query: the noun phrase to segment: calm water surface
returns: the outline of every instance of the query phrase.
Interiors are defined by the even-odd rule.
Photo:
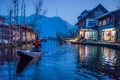
[[[0,50],[0,80],[112,80],[117,79],[119,80],[120,74],[120,55],[119,51],[108,48],[103,47],[91,46],[80,45],[66,44],[59,44],[59,42],[55,41],[49,41],[42,43],[42,53],[43,51],[41,58],[38,63],[39,64],[34,63],[28,66],[26,66],[22,73],[18,74],[16,74],[17,65],[20,58],[16,53],[16,50],[23,49],[28,49],[32,48],[32,45],[30,44],[19,47],[8,49]]]

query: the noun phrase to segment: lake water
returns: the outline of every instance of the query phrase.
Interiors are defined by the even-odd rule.
[[[19,61],[20,58],[21,57],[16,54],[16,50],[23,49],[31,49],[32,47],[32,45],[30,44],[19,47],[8,49],[1,49],[0,52],[0,80],[108,80],[119,79],[120,75],[120,55],[119,51],[113,49],[102,47],[95,46],[85,45],[76,44],[76,45],[64,43],[65,44],[61,44],[57,41],[48,41],[42,43],[42,53],[41,58],[38,63],[39,64],[34,63],[30,65],[26,66],[22,72],[18,74],[16,74],[17,65]]]

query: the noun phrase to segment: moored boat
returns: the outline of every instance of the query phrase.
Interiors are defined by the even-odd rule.
[[[24,55],[34,58],[41,56],[41,54],[42,52],[38,50],[32,50],[34,49],[30,50],[18,50],[17,53],[19,56],[23,56]]]
[[[17,66],[17,71],[15,72],[20,73],[21,73],[27,65],[29,65],[33,63],[38,63],[39,59],[40,59],[41,55],[42,52],[38,50],[32,50],[34,49],[30,50],[18,50],[17,53],[20,57],[20,59]]]

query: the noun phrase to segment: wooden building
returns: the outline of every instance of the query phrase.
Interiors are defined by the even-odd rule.
[[[5,24],[4,22],[4,18],[0,16],[0,43],[3,43],[8,44],[8,42],[10,42],[14,44],[14,43],[25,42],[31,42],[35,40],[36,34],[38,34],[38,32],[37,32],[33,29],[31,28],[27,25],[22,26],[20,25],[12,25],[10,26],[9,24]]]
[[[95,18],[108,12],[107,9],[106,9],[100,4],[91,10],[84,10],[80,15],[78,18],[78,22],[76,24],[78,27],[79,31],[78,34],[80,38],[81,36],[85,38],[85,39],[92,40],[97,40],[98,39],[97,24],[98,23],[96,19]]]
[[[27,42],[25,41],[30,42],[35,40],[36,33],[35,35],[35,33],[36,31],[31,28],[27,25],[23,26],[21,27],[21,31],[20,35],[21,33],[21,38],[22,42]]]
[[[101,41],[110,42],[120,42],[120,9],[110,12],[107,13],[96,18],[98,21],[98,30],[100,35],[100,39]]]

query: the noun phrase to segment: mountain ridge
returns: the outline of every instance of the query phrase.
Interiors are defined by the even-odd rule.
[[[59,35],[57,34],[61,35],[65,35],[69,32],[67,31],[75,26],[73,25],[72,25],[66,21],[61,18],[62,17],[57,16],[49,17],[41,15],[37,18],[35,29],[39,31],[40,33],[40,37],[56,37]],[[29,24],[32,22],[33,22],[34,18],[35,15],[33,14],[31,15],[26,17],[26,23]],[[4,16],[6,20],[5,21],[7,24],[9,21],[8,22],[9,18],[8,16]],[[21,18],[19,15],[18,20],[19,20],[18,23],[21,24],[20,22],[22,21],[20,20]]]

